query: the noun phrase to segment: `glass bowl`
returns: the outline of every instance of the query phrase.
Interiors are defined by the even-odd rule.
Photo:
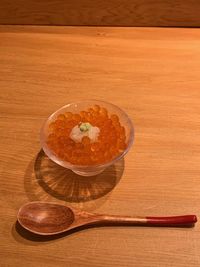
[[[40,139],[41,145],[45,153],[51,160],[60,165],[66,168],[70,169],[74,172],[79,175],[86,176],[91,176],[96,175],[102,172],[106,168],[122,158],[129,151],[134,139],[134,131],[132,123],[130,119],[126,113],[121,109],[117,106],[107,102],[96,100],[87,100],[83,101],[70,103],[62,107],[56,111],[46,120],[41,129],[40,135]],[[124,150],[117,156],[111,160],[107,162],[102,164],[92,165],[75,165],[60,158],[48,147],[47,140],[49,133],[49,124],[56,120],[57,116],[66,112],[78,113],[83,110],[86,110],[94,105],[98,105],[102,107],[107,109],[108,114],[116,114],[119,118],[120,124],[125,127],[126,141],[127,146],[125,150]]]

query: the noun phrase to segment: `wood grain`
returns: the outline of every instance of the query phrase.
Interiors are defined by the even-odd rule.
[[[93,1],[89,0],[76,0],[72,1],[66,0],[43,0],[39,1],[29,0],[21,0],[15,1],[5,0],[1,0],[0,17],[0,24],[43,25],[90,25],[117,26],[175,26],[200,27],[200,6],[198,0],[173,0],[175,1],[165,0],[97,0]]]
[[[200,266],[200,238],[199,223],[193,228],[133,228],[113,227],[89,229],[62,236],[58,239],[41,239],[22,230],[19,225],[15,225],[18,208],[29,201],[53,201],[90,212],[136,216],[166,216],[188,214],[199,214],[200,192],[200,137],[200,30],[196,29],[80,27],[0,27],[0,168],[0,266],[68,266],[73,267],[128,266],[147,267],[152,266],[177,267]],[[135,127],[135,143],[123,162],[107,170],[105,174],[92,180],[88,178],[84,180],[50,162],[40,150],[39,133],[42,123],[51,113],[68,102],[90,98],[106,100],[119,106],[127,112],[132,119]]]

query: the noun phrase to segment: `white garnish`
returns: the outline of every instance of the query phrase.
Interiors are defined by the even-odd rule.
[[[70,137],[70,138],[76,142],[81,142],[83,137],[86,136],[88,136],[90,139],[92,143],[97,141],[100,131],[100,129],[99,128],[88,123],[83,123],[79,126],[77,125],[71,130]]]

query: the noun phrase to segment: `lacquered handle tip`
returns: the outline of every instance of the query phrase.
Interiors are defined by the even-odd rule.
[[[191,225],[197,222],[197,216],[195,215],[182,215],[184,216],[179,216],[161,217],[146,217],[148,226],[149,225],[162,226],[179,225],[177,226],[186,225]]]

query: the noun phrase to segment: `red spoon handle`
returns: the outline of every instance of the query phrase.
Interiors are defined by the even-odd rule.
[[[174,225],[184,225],[193,224],[197,222],[197,218],[196,215],[182,215],[184,216],[180,216],[162,217],[146,217],[147,221],[147,225],[163,226]]]
[[[136,217],[126,216],[106,215],[99,215],[96,219],[100,222],[104,222],[113,224],[132,225],[137,225],[156,226],[188,226],[193,225],[197,222],[197,218],[196,215],[185,215],[179,216],[159,217],[151,217],[153,216],[145,217]]]

